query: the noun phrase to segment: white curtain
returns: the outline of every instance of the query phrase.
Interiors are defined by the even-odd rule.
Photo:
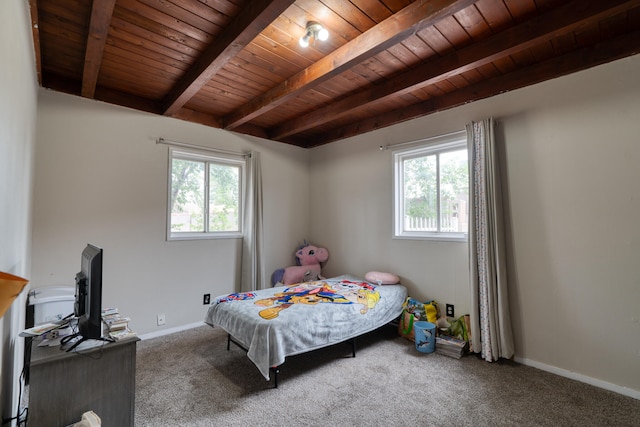
[[[247,183],[244,204],[245,214],[243,230],[242,249],[240,291],[245,292],[265,288],[265,282],[263,275],[263,215],[262,184],[260,158],[259,152],[252,151],[249,158],[247,176]]]
[[[512,357],[514,353],[514,346],[508,300],[508,291],[502,197],[500,174],[500,165],[497,155],[494,136],[494,119],[487,119],[477,122],[472,122],[466,126],[468,140],[470,195],[469,230],[470,279],[471,285],[471,343],[472,351],[482,354],[483,359],[490,361]]]

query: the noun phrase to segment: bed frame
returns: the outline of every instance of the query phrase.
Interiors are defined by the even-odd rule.
[[[234,344],[245,352],[249,352],[245,347],[231,336],[231,334],[227,334],[227,351],[230,351],[230,346],[232,342]],[[282,364],[278,366],[273,367],[269,368],[273,375],[274,384],[274,388],[278,388],[278,378]],[[351,344],[352,357],[355,358],[356,356],[356,345],[355,341],[356,337],[354,337],[342,342],[347,342]],[[333,343],[329,346],[340,344],[342,343]]]

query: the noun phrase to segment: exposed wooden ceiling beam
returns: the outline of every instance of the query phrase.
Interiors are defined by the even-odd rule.
[[[419,31],[434,24],[442,19],[459,11],[473,4],[476,0],[419,0],[412,3],[397,13],[372,28],[282,83],[246,104],[235,112],[224,118],[224,129],[232,130],[244,123],[275,108],[299,94],[336,76],[355,64],[359,63],[387,49]]]
[[[225,30],[223,34],[202,53],[186,73],[169,92],[164,101],[164,115],[170,116],[177,113],[222,67],[248,44],[274,20],[288,8],[296,0],[251,0]]]
[[[97,86],[93,99],[116,105],[160,115],[162,111],[158,103],[151,100],[116,90]],[[56,91],[73,95],[78,95],[82,84],[81,81],[62,76],[48,71],[43,77],[43,81],[42,86]]]
[[[88,98],[93,98],[95,93],[100,67],[102,62],[103,54],[116,0],[93,0],[89,31],[86,47],[82,83],[81,96]]]
[[[505,92],[511,91],[583,70],[640,53],[640,31],[635,31],[616,38],[588,47],[572,51],[564,55],[508,73],[504,75],[483,81],[471,86],[397,110],[385,113],[372,117],[323,133],[322,137],[307,142],[307,148],[358,135],[465,104],[469,102],[487,98]]]
[[[41,52],[40,43],[39,26],[38,9],[37,4],[37,0],[29,0],[32,30],[32,36],[33,38],[37,77],[39,85],[42,86],[42,73]]]
[[[365,107],[369,104],[382,101],[391,96],[397,96],[444,80],[453,76],[481,66],[528,48],[543,41],[547,41],[566,33],[577,30],[582,26],[610,16],[640,4],[640,0],[593,0],[589,2],[575,0],[545,14],[537,17],[448,55],[420,65],[372,88],[365,90],[321,108],[305,114],[296,119],[290,120],[271,131],[269,136],[275,140],[281,140],[288,136],[323,124],[348,114],[353,110]]]
[[[209,126],[216,128],[220,128],[221,124],[219,118],[212,115],[196,111],[189,109],[183,107],[174,114],[173,113],[172,117],[183,120],[191,122],[203,124]]]
[[[160,115],[162,110],[159,102],[116,90],[98,86],[96,89],[94,99],[113,104],[118,105],[137,110]]]

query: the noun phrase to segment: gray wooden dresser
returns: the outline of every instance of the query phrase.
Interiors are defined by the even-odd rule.
[[[39,340],[34,340],[32,344],[30,364],[29,387],[29,403],[28,426],[33,427],[62,427],[80,421],[83,413],[92,410],[101,418],[103,426],[134,426],[136,348],[137,336],[79,352],[66,352],[57,347],[38,347]]]

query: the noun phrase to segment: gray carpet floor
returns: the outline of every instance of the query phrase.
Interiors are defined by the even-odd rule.
[[[197,427],[220,426],[640,426],[640,400],[635,399],[509,361],[488,363],[475,356],[466,356],[459,360],[434,353],[426,354],[417,352],[413,344],[399,337],[392,327],[387,326],[359,338],[356,358],[352,358],[349,344],[343,344],[288,358],[282,367],[279,388],[266,381],[241,349],[232,345],[231,350],[226,351],[226,334],[221,330],[203,326],[188,331],[138,342],[137,356],[135,425],[139,427],[190,426]]]

